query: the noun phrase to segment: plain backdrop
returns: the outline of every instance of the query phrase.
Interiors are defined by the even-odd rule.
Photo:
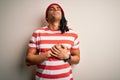
[[[65,13],[66,18],[68,21],[68,26],[74,29],[78,34],[80,38],[81,58],[81,60],[79,64],[73,66],[73,72],[75,80],[120,80],[120,0],[0,0],[0,80],[33,80],[34,72],[33,74],[35,66],[31,67],[26,67],[24,62],[27,49],[28,42],[33,32],[36,28],[45,26],[46,25],[45,16],[45,11],[48,5],[54,2],[59,3],[62,7]]]

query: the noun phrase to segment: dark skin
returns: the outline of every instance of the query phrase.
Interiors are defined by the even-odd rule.
[[[26,56],[26,63],[28,66],[33,65],[39,64],[40,63],[46,60],[50,57],[55,57],[62,60],[69,58],[69,56],[68,52],[72,53],[71,54],[71,59],[69,63],[72,64],[78,64],[80,60],[80,50],[79,48],[74,50],[67,50],[69,49],[65,46],[60,44],[57,44],[52,47],[51,48],[49,51],[42,53],[38,55],[37,50],[35,49],[29,48]],[[58,30],[59,28],[61,17],[61,10],[58,5],[52,5],[48,12],[48,16],[47,20],[48,18],[49,28],[52,30]]]

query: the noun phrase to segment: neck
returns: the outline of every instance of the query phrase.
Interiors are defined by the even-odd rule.
[[[57,22],[49,22],[49,28],[52,30],[59,30],[60,22],[56,21]]]

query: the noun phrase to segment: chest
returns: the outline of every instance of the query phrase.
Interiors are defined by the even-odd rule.
[[[74,42],[74,37],[69,35],[65,35],[64,33],[64,35],[60,34],[49,34],[45,35],[42,35],[38,37],[39,41],[38,39],[39,43],[39,47],[42,48],[50,48],[56,44],[61,44],[67,46],[69,48],[71,48],[73,46]]]

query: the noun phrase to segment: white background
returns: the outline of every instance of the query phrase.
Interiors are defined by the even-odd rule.
[[[81,60],[79,64],[74,66],[73,67],[74,76],[75,80],[120,80],[120,0],[0,0],[0,80],[32,80],[33,75],[34,67],[26,67],[24,63],[25,55],[26,55],[27,45],[32,33],[36,28],[41,27],[46,25],[46,22],[44,17],[45,15],[45,11],[48,5],[54,2],[56,2],[60,4],[64,10],[66,18],[68,21],[68,25],[72,28],[79,34],[80,40],[81,56]]]

